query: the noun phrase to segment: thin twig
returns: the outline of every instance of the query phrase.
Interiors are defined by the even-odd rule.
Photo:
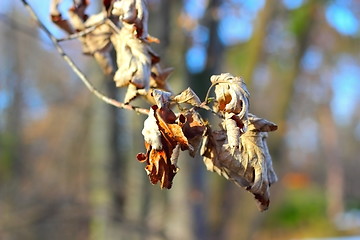
[[[114,99],[108,97],[101,93],[88,81],[87,77],[83,74],[79,68],[71,58],[67,55],[63,49],[59,44],[58,41],[45,26],[39,19],[33,9],[26,0],[21,0],[25,7],[29,12],[32,17],[39,26],[46,34],[50,38],[58,52],[85,85],[93,94],[103,101],[109,104],[119,108],[130,110],[143,114],[147,115],[150,110],[142,108],[122,103]]]
[[[106,23],[112,28],[115,33],[119,34],[120,32],[119,28],[114,24],[114,22],[109,19],[106,19]]]
[[[105,18],[104,20],[96,24],[89,27],[88,27],[82,31],[71,34],[64,38],[58,38],[57,41],[58,42],[66,41],[76,39],[86,35],[92,32],[99,26],[103,24],[106,20]]]

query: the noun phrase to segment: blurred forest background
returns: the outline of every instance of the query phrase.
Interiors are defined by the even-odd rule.
[[[25,239],[94,239],[147,239],[151,240],[234,239],[296,239],[360,235],[360,7],[360,0],[182,0],[149,0],[150,16],[149,33],[161,39],[161,44],[153,47],[161,56],[163,66],[176,68],[169,81],[175,94],[190,86],[203,99],[208,88],[211,74],[225,72],[244,77],[251,94],[251,112],[278,124],[279,130],[270,134],[268,141],[279,182],[272,186],[270,210],[262,213],[258,212],[252,195],[214,173],[207,172],[201,158],[192,159],[185,152],[179,160],[180,172],[176,175],[172,190],[161,190],[149,183],[143,165],[136,160],[136,154],[145,150],[141,133],[144,117],[133,112],[117,109],[102,102],[89,92],[59,55],[50,41],[34,23],[20,1],[0,1],[0,240]],[[123,89],[116,89],[111,79],[105,78],[93,59],[82,55],[79,41],[73,40],[61,44],[96,86],[110,96],[123,99]],[[65,37],[64,33],[50,22],[48,13],[49,1],[29,0],[41,19],[56,37]],[[100,1],[93,0],[89,12],[98,12]],[[72,2],[63,0],[64,12],[71,6]]]

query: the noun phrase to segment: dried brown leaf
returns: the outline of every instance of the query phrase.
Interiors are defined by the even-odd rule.
[[[112,2],[112,0],[103,0],[103,6],[104,6],[106,11],[108,11],[110,9]]]
[[[124,98],[124,103],[127,104],[131,102],[133,100],[139,95],[138,90],[136,86],[132,84],[129,84]]]
[[[169,108],[160,108],[155,105],[151,109],[148,117],[145,121],[142,133],[145,139],[145,145],[147,149],[146,154],[140,153],[137,156],[138,160],[147,163],[146,170],[151,182],[154,184],[161,182],[161,188],[171,188],[173,178],[178,170],[177,161],[179,154],[179,149],[183,150],[188,149],[193,150],[186,137],[183,132],[182,127],[177,122],[176,116]]]
[[[194,106],[198,106],[202,103],[201,102],[199,98],[196,94],[191,88],[188,88],[173,98],[174,101],[178,103],[187,103]]]
[[[269,121],[265,119],[260,118],[250,113],[248,119],[251,124],[249,126],[249,130],[253,131],[268,132],[274,131],[278,128],[276,124]]]
[[[71,9],[69,12],[70,21],[73,27],[78,31],[83,31],[89,27],[96,26],[96,28],[91,32],[80,37],[79,38],[82,44],[82,49],[84,54],[92,55],[98,63],[102,69],[105,74],[109,75],[113,73],[114,69],[111,58],[110,53],[111,48],[112,50],[112,44],[110,38],[112,34],[112,30],[110,26],[103,20],[106,19],[106,11],[103,11],[97,14],[95,14],[84,20],[77,9]]]
[[[145,43],[136,38],[132,33],[131,26],[125,23],[121,29],[119,33],[112,35],[111,39],[116,51],[117,59],[117,63],[118,69],[114,76],[114,80],[117,87],[127,86],[131,83],[139,89],[149,90],[149,85],[151,73],[151,56],[149,52],[149,46]]]
[[[119,17],[120,20],[128,24],[130,24],[134,27],[137,37],[144,40],[148,39],[148,37],[151,42],[155,42],[159,41],[154,39],[148,35],[148,12],[146,2],[145,0],[133,0],[121,1],[114,1],[113,7],[112,14]]]
[[[156,117],[155,116],[155,112],[153,108],[150,108],[150,113],[149,111],[148,117],[144,122],[144,127],[142,131],[142,135],[144,136],[145,143],[146,142],[151,145],[152,148],[158,150],[162,149],[161,134],[161,133],[158,126]]]
[[[144,96],[147,101],[152,105],[156,105],[156,103],[152,95],[152,89],[156,89],[168,92],[172,92],[166,81],[167,77],[170,75],[173,70],[173,68],[162,69],[159,64],[154,64],[151,69],[150,86],[150,91],[144,91],[144,94],[139,94],[143,96]]]
[[[50,3],[50,16],[53,23],[54,23],[60,28],[69,34],[71,34],[75,32],[73,28],[69,22],[68,21],[68,20],[62,18],[62,14],[60,12],[58,8],[61,2],[61,0],[52,0]]]
[[[180,170],[179,169],[177,165],[178,159],[180,154],[180,150],[181,148],[179,144],[177,144],[175,148],[174,147],[173,152],[171,156],[170,160],[173,166],[174,165],[176,167],[176,171]]]
[[[162,108],[161,108],[157,110],[158,113],[157,118],[160,131],[162,132],[164,136],[174,147],[178,144],[180,145],[182,150],[189,149],[193,150],[193,147],[189,144],[188,140],[184,134],[181,126],[177,123],[172,121],[175,115],[170,109]]]
[[[62,15],[51,15],[51,19],[53,23],[54,23],[60,28],[69,34],[71,34],[75,33],[75,32],[71,25],[68,21],[68,20],[62,18]]]
[[[247,116],[249,104],[249,93],[243,80],[239,77],[235,77],[228,73],[218,75],[214,75],[211,77],[211,81],[215,86],[215,91],[217,103],[217,107],[216,111],[228,112],[237,114],[241,118],[246,118]]]
[[[76,0],[72,2],[74,2],[74,5],[71,9],[70,7],[70,11],[76,12],[77,15],[84,21],[86,21],[88,19],[88,15],[85,12],[85,11],[89,4],[90,0],[80,0],[76,1]]]
[[[223,129],[226,131],[228,143],[231,148],[240,148],[240,137],[245,131],[247,127],[247,123],[248,123],[247,119],[243,119],[237,115],[233,113],[229,113],[225,112],[224,117],[222,124]]]
[[[85,24],[84,24],[88,19],[89,18],[87,14],[85,12],[86,9],[89,4],[88,0],[81,0],[79,1],[74,1],[74,3],[75,5],[70,8],[68,12],[70,20],[71,23],[73,28],[77,31],[80,31],[85,29]]]
[[[184,120],[181,121],[183,130],[184,133],[187,138],[191,139],[198,136],[202,136],[206,128],[203,120],[199,114],[199,113],[194,110],[195,109],[191,109],[186,111],[186,112],[182,114],[184,116]]]
[[[154,100],[157,106],[159,106],[161,108],[168,108],[169,104],[170,96],[171,98],[171,93],[169,92],[164,91],[157,89],[153,89],[151,94],[152,94]]]
[[[80,16],[78,11],[76,9],[72,8],[68,11],[69,17],[69,21],[74,29],[76,30],[74,31],[81,31],[85,29],[85,21],[82,16]]]
[[[120,20],[130,23],[134,23],[137,17],[137,15],[135,5],[135,0],[131,0],[123,1],[119,0],[121,1],[115,1],[113,4],[112,14],[120,17]]]
[[[158,81],[162,73],[156,74],[155,70],[158,70],[153,66],[158,63],[160,59],[152,50],[149,45],[149,42],[158,42],[158,40],[148,35],[147,27],[148,25],[148,14],[147,5],[145,0],[129,0],[125,1],[121,0],[113,3],[112,15],[119,16],[119,32],[112,37],[112,41],[116,51],[117,57],[117,63],[118,69],[114,77],[114,81],[116,82],[116,86],[121,87],[131,84],[137,87],[138,90],[135,96],[140,95],[145,96],[149,101],[153,103],[148,91],[151,86],[157,88],[164,90],[168,90],[165,84]],[[131,96],[134,96],[133,90]]]
[[[271,157],[269,153],[266,141],[267,136],[268,136],[266,132],[262,132],[249,130],[241,136],[242,158],[244,162],[249,162],[252,168],[252,173],[249,177],[253,180],[251,185],[248,190],[254,194],[259,203],[260,210],[266,210],[270,202],[269,198],[270,196],[269,187],[278,180],[272,166]]]
[[[160,187],[170,189],[172,186],[172,181],[178,170],[177,165],[172,162],[171,153],[169,157],[169,152],[162,150],[157,150],[152,148],[151,145],[145,143],[147,150],[146,154],[141,153],[137,155],[138,160],[142,162],[146,162],[148,164],[145,168],[146,171],[152,184],[156,184],[160,181]]]
[[[182,114],[184,119],[182,121],[181,118],[181,114],[179,118],[181,123],[183,133],[188,140],[189,144],[193,147],[193,149],[189,149],[189,152],[190,156],[194,157],[200,145],[205,129],[206,129],[205,124],[201,117],[194,109],[191,109]]]
[[[276,125],[266,120],[258,118],[249,113],[249,125],[247,131],[240,136],[239,148],[234,148],[232,143],[228,140],[235,141],[225,130],[217,131],[212,131],[208,128],[206,137],[204,138],[201,153],[204,157],[204,162],[208,170],[214,171],[254,194],[255,197],[259,204],[259,210],[265,210],[268,208],[270,195],[269,188],[271,184],[278,180],[272,166],[271,156],[270,156],[266,142],[267,133],[262,131],[274,129]],[[230,126],[234,127],[234,122],[231,122]]]
[[[52,21],[68,33],[71,34],[85,30],[89,27],[96,26],[94,30],[86,34],[79,37],[80,42],[81,41],[84,54],[92,55],[99,64],[106,75],[113,74],[114,68],[109,51],[111,50],[112,45],[110,39],[112,33],[111,28],[104,20],[107,18],[107,14],[105,10],[97,14],[95,14],[89,17],[84,13],[89,3],[88,0],[74,1],[75,6],[71,7],[68,12],[69,14],[69,20],[62,19],[61,13],[58,8],[61,0],[52,0],[50,6],[50,13]]]
[[[151,73],[150,86],[151,88],[155,88],[166,91],[171,92],[170,88],[167,83],[167,79],[172,72],[173,72],[174,68],[164,68],[166,69],[161,68],[160,64],[154,64],[151,69]]]
[[[226,172],[222,170],[222,165],[220,161],[221,159],[218,158],[218,152],[222,150],[220,149],[221,145],[226,139],[226,135],[225,131],[212,131],[210,127],[208,126],[206,130],[206,134],[203,138],[202,143],[200,150],[200,155],[203,156],[203,160],[207,170],[218,173],[218,174],[223,176],[227,179],[229,179],[229,177],[226,173]]]
[[[60,16],[61,14],[58,8],[62,0],[51,0],[50,2],[50,6],[49,11],[51,16]]]
[[[223,128],[226,130],[227,138],[229,145],[233,148],[239,148],[240,141],[240,137],[242,133],[240,128],[237,126],[237,122],[232,118],[232,114],[227,113],[225,118],[223,122]]]
[[[104,23],[104,19],[106,19],[106,13],[107,12],[103,11],[101,12],[93,15],[87,19],[84,23],[86,28],[93,26],[98,25],[93,31],[83,37],[84,45],[87,45],[87,49],[88,48],[90,53],[108,51],[110,46],[112,45],[110,39],[111,34],[112,36],[112,30],[110,26],[105,22]]]

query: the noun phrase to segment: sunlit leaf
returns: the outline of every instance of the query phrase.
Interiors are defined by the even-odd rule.
[[[204,158],[204,162],[208,170],[216,172],[240,186],[253,193],[259,205],[259,210],[267,210],[270,200],[269,201],[270,194],[269,189],[270,185],[278,180],[272,166],[271,156],[270,156],[266,142],[267,135],[266,131],[272,131],[277,129],[276,125],[268,121],[249,114],[249,123],[248,128],[240,137],[238,143],[235,139],[238,135],[233,136],[228,133],[230,129],[217,131],[212,131],[209,127],[203,142],[201,153]],[[236,128],[236,124],[232,123],[225,124],[227,128],[231,127]],[[233,146],[239,143],[239,148]]]
[[[179,94],[173,98],[174,101],[178,103],[187,103],[194,106],[198,106],[202,103],[201,102],[199,98],[191,88],[187,88],[187,89],[183,91]]]
[[[215,86],[215,91],[217,103],[217,111],[233,113],[237,114],[240,118],[244,117],[246,118],[248,111],[249,103],[248,99],[250,95],[243,80],[239,77],[235,77],[228,73],[225,73],[220,75],[214,75],[211,77],[211,81]]]
[[[151,183],[155,184],[159,181],[161,188],[171,188],[173,179],[178,170],[177,161],[180,149],[183,150],[193,150],[193,148],[190,144],[177,120],[176,115],[169,109],[165,108],[160,108],[155,105],[151,108],[148,118],[145,120],[143,133],[147,150],[146,154],[140,153],[137,155],[137,159],[142,162],[147,162],[145,169],[150,179]]]

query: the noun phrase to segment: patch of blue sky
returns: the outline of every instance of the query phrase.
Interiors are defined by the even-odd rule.
[[[236,44],[240,42],[244,42],[249,40],[252,35],[253,30],[253,26],[252,21],[249,17],[244,17],[232,15],[227,15],[222,18],[219,25],[219,35],[220,39],[224,45],[231,45]]]
[[[348,56],[342,56],[339,61],[334,71],[332,82],[333,97],[331,102],[331,106],[332,112],[337,123],[341,125],[349,124],[356,110],[358,110],[360,101],[360,66],[356,60]]]
[[[184,9],[185,13],[194,19],[198,19],[202,17],[203,16],[205,12],[206,0],[186,0],[184,3]]]
[[[5,13],[10,10],[11,7],[13,3],[10,2],[12,1],[0,1],[0,11],[1,13]]]
[[[320,67],[323,62],[323,55],[322,51],[318,48],[311,46],[313,47],[309,47],[305,53],[304,56],[301,61],[301,65],[304,70],[308,72],[313,72],[320,68]]]
[[[60,36],[62,37],[66,35],[63,31],[50,21],[50,15],[49,11],[50,1],[34,0],[30,2],[29,3],[29,4],[34,10],[39,19],[49,30],[49,31],[57,37]],[[43,31],[39,27],[37,30],[39,37],[44,44],[42,44],[42,47],[47,50],[51,50],[55,48],[52,47],[52,43],[51,41]],[[67,9],[62,8],[68,6],[69,8],[68,2],[71,2],[69,1],[62,1],[65,2],[60,5],[61,11],[64,10],[64,14],[61,15],[67,15]],[[22,5],[19,5],[20,9],[30,18],[30,16],[26,10]],[[67,6],[62,6],[65,5]]]
[[[187,69],[192,73],[198,73],[202,71],[204,69],[207,55],[205,46],[203,45],[193,45],[186,53],[186,61]]]
[[[253,29],[253,20],[260,9],[264,7],[265,0],[231,0],[231,1],[223,4],[220,10],[220,20],[218,32],[221,42],[225,45],[231,45],[249,40],[252,35]],[[198,26],[192,34],[193,38],[194,46],[191,47],[186,54],[186,63],[190,72],[195,73],[199,72],[204,69],[206,58],[206,47],[208,40],[208,29],[202,26]],[[205,0],[186,0],[184,4],[184,11],[190,16],[196,19],[201,18],[205,12]],[[238,11],[232,7],[235,4],[241,6]]]
[[[253,31],[253,22],[257,15],[258,11],[264,7],[265,1],[263,0],[251,0],[253,1],[245,0],[233,0],[228,3],[223,4],[221,11],[221,15],[219,27],[219,35],[221,40],[223,44],[228,45],[233,45],[238,43],[247,41],[251,38]],[[234,8],[234,6],[238,5],[239,8]]]
[[[286,8],[289,9],[293,10],[294,9],[298,8],[302,5],[303,5],[305,1],[303,0],[284,0],[282,1]]]
[[[192,32],[193,42],[197,44],[206,44],[208,42],[209,36],[209,32],[208,28],[205,27],[201,25],[197,25],[195,29]]]
[[[325,12],[328,23],[340,33],[344,35],[352,36],[356,35],[359,31],[359,20],[351,10],[349,4],[345,4],[349,1],[344,1],[342,4],[341,1],[337,1],[329,4],[326,8],[326,12]]]
[[[8,92],[4,89],[0,89],[0,111],[2,111],[7,108],[11,100],[11,97]]]
[[[339,5],[349,8],[351,7],[353,2],[355,1],[359,1],[357,0],[334,0],[332,1]]]

